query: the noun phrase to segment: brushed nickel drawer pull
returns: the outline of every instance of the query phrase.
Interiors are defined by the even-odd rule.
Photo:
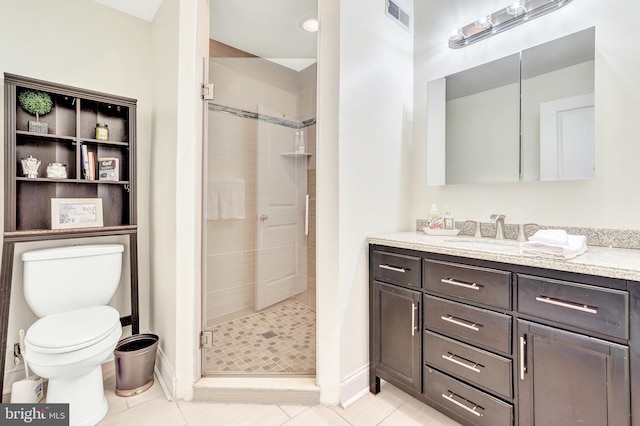
[[[459,281],[454,279],[448,278],[445,278],[441,279],[442,284],[443,283],[474,290],[480,290],[482,286],[479,286],[475,283],[471,283],[471,284]]]
[[[521,380],[525,380],[525,371],[526,373],[525,359],[526,351],[525,353],[526,347],[526,341],[524,336],[520,336],[520,378]]]
[[[456,356],[453,354],[449,353],[448,355],[442,354],[442,358],[446,360],[456,364],[473,371],[478,373],[482,372],[477,368],[475,367],[479,365],[476,363],[472,366],[466,364],[466,363],[459,361],[454,358]]]
[[[477,324],[473,323],[470,325],[456,319],[454,319],[454,317],[450,315],[446,316],[441,316],[441,319],[448,322],[467,328],[475,331],[479,331],[479,328],[475,325]]]
[[[597,314],[598,312],[597,308],[591,307],[587,305],[579,304],[572,303],[550,298],[546,296],[536,296],[536,301],[557,306],[575,310],[582,312],[593,314]]]
[[[470,408],[465,405],[464,404],[453,399],[453,396],[459,396],[454,393],[450,391],[449,390],[449,395],[443,394],[442,393],[442,397],[462,408],[479,417],[483,416],[483,414],[475,410],[477,408],[484,409],[476,404],[475,403],[473,408]],[[472,402],[460,397],[462,399],[473,404]]]
[[[396,272],[405,273],[407,270],[404,268],[399,268],[387,265],[381,264],[380,263],[379,268],[389,270]]]

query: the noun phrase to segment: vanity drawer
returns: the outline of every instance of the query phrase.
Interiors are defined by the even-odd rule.
[[[518,310],[522,313],[607,335],[624,339],[629,339],[629,297],[628,292],[582,284],[526,275],[518,273]]]
[[[425,396],[451,411],[466,419],[472,424],[482,426],[507,426],[513,424],[513,409],[512,405],[500,400],[429,367],[425,367],[424,374],[424,390]]]
[[[374,262],[373,266],[375,279],[385,282],[390,283],[417,288],[421,288],[421,258],[393,253],[378,251],[374,251]]]
[[[438,298],[430,295],[424,295],[424,308],[425,328],[437,331],[463,341],[475,343],[507,354],[511,354],[511,342],[512,320],[511,316]]]
[[[503,309],[511,310],[511,272],[493,269],[425,259],[424,264],[424,286],[427,290],[447,296],[451,296]]]
[[[425,335],[424,350],[424,356],[425,362],[441,370],[496,393],[506,398],[512,398],[512,364],[511,360],[448,338],[432,332],[427,331]]]

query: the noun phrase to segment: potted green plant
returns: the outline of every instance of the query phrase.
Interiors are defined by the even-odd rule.
[[[24,110],[31,114],[36,116],[36,121],[28,121],[28,130],[31,132],[44,133],[48,133],[48,123],[39,121],[40,115],[45,115],[51,111],[53,104],[50,95],[42,91],[28,90],[24,90],[19,94],[18,99],[20,104]]]

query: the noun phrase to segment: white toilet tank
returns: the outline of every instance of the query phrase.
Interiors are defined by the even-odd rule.
[[[95,245],[78,245],[23,252],[22,257],[24,265],[23,287],[26,302],[37,316],[41,317],[56,313],[94,306],[107,305],[113,296],[120,282],[124,246],[120,244],[99,244]]]

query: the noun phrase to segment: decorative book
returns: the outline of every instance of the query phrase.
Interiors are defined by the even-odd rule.
[[[107,157],[98,159],[99,171],[99,180],[112,181],[117,181],[120,179],[119,166],[119,159],[112,157]]]

